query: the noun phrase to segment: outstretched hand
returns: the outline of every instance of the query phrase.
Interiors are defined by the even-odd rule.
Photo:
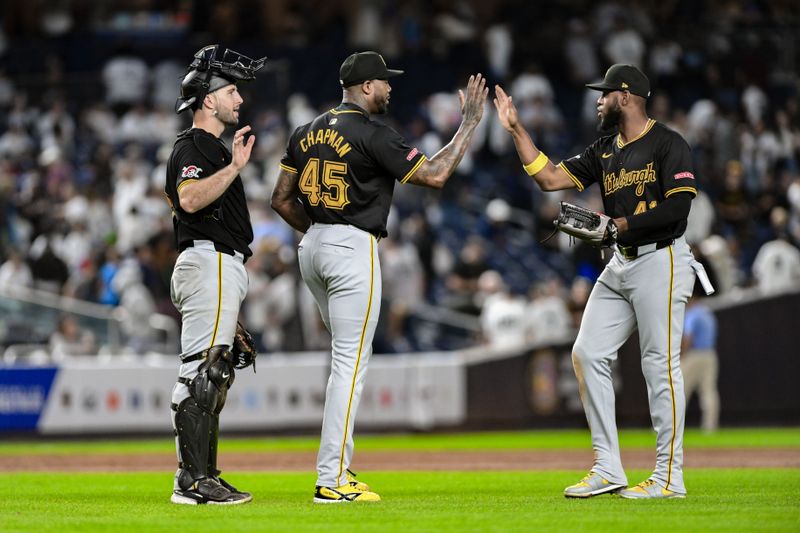
[[[236,131],[234,135],[232,146],[232,164],[237,170],[241,170],[249,161],[255,141],[255,136],[251,134],[245,143],[244,137],[252,128],[248,125]]]
[[[514,130],[518,123],[518,113],[511,96],[504,91],[501,86],[497,85],[495,87],[495,97],[493,101],[498,113],[498,117],[503,128],[510,132]]]
[[[466,97],[462,90],[458,91],[462,114],[463,122],[477,124],[481,120],[488,94],[488,87],[486,87],[486,81],[480,73],[470,76],[466,90]]]

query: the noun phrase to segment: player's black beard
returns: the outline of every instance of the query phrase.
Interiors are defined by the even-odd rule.
[[[377,109],[377,114],[386,114],[388,111],[388,103],[385,99],[378,104]]]
[[[606,132],[617,129],[621,121],[622,115],[621,108],[617,107],[609,110],[606,114],[602,116],[597,128],[599,132]]]

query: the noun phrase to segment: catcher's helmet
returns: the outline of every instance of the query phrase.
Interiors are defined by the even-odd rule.
[[[240,81],[250,81],[254,79],[256,72],[262,68],[266,61],[266,57],[255,60],[229,49],[224,52],[221,59],[218,59],[219,45],[209,45],[196,52],[186,74],[181,83],[181,93],[176,102],[175,109],[176,113],[180,113],[186,109],[191,108],[196,109],[204,99],[206,95],[230,84]]]

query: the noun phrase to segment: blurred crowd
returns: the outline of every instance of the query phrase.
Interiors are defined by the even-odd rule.
[[[525,126],[543,151],[556,161],[577,153],[597,136],[596,93],[582,86],[599,79],[611,63],[639,64],[651,79],[650,115],[680,132],[692,147],[699,192],[693,204],[687,239],[715,278],[719,294],[754,285],[768,294],[800,288],[800,34],[800,9],[794,2],[680,1],[555,1],[542,6],[520,2],[351,0],[324,4],[308,1],[259,2],[230,0],[215,2],[121,1],[115,10],[81,1],[63,1],[54,10],[23,10],[21,2],[10,2],[0,39],[0,193],[0,288],[26,286],[126,309],[132,335],[154,312],[178,318],[169,297],[169,279],[176,256],[170,210],[164,198],[164,165],[176,133],[190,123],[172,112],[180,80],[195,49],[214,41],[255,57],[270,56],[269,71],[244,89],[243,123],[252,125],[257,141],[253,158],[243,173],[254,229],[253,256],[247,263],[251,286],[242,317],[264,351],[309,350],[328,346],[312,299],[300,280],[294,251],[298,237],[267,205],[290,131],[339,102],[338,65],[353,50],[375,49],[407,74],[393,81],[392,104],[386,120],[429,157],[441,148],[461,121],[456,90],[476,71],[511,92]],[[550,234],[560,199],[601,209],[598,191],[541,193],[520,167],[511,140],[488,108],[470,151],[442,192],[398,185],[389,224],[389,237],[380,243],[384,281],[382,316],[374,347],[378,353],[447,348],[482,341],[499,345],[567,336],[577,325],[582,307],[604,260],[598,251]],[[421,308],[446,310],[450,319],[440,324]]]

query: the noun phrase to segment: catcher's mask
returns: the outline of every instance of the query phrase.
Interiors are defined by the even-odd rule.
[[[255,74],[265,65],[266,57],[255,60],[229,49],[219,58],[219,45],[209,45],[196,52],[186,74],[181,83],[181,93],[176,102],[175,109],[176,113],[180,113],[188,108],[197,109],[207,94],[211,93],[221,88],[239,81],[250,81],[256,78]]]

